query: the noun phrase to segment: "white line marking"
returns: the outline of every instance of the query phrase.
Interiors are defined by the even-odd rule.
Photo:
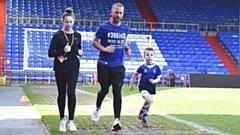
[[[156,111],[151,109],[151,113],[152,112],[155,114],[157,114],[164,117],[175,121],[178,122],[186,124],[199,130],[202,131],[213,134],[224,135],[230,135],[229,133],[221,132],[223,131],[216,130],[212,128],[207,127],[197,124],[196,123],[184,120],[178,118],[164,113]],[[97,95],[92,93],[77,89],[77,90],[82,92],[83,93],[91,95],[96,97]],[[140,108],[135,105],[125,102],[123,102],[123,103],[135,108],[139,109]],[[112,100],[111,98],[105,97],[105,99]]]

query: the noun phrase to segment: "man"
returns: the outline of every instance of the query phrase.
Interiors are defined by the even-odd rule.
[[[114,123],[111,130],[117,132],[121,130],[120,119],[122,100],[121,91],[125,74],[125,68],[123,63],[124,55],[124,51],[128,56],[131,51],[127,44],[127,36],[129,32],[129,27],[121,22],[124,12],[124,6],[120,3],[113,3],[111,11],[111,16],[110,20],[100,25],[99,29],[98,29],[92,42],[92,44],[96,49],[100,50],[100,52],[97,66],[98,80],[100,84],[101,88],[97,95],[96,108],[92,115],[92,121],[98,121],[100,117],[100,113],[102,102],[109,91],[110,84],[112,85],[113,95],[114,119]],[[100,39],[100,44],[99,42]]]
[[[167,79],[168,83],[167,81],[167,86],[172,87],[176,86],[175,85],[175,75],[170,68],[169,70],[168,68],[167,72],[168,74],[167,75]]]

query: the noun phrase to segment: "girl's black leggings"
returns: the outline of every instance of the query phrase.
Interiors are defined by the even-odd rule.
[[[58,96],[57,100],[60,116],[60,118],[64,118],[64,114],[66,101],[66,94],[67,92],[68,100],[68,104],[69,120],[73,120],[74,118],[75,109],[76,105],[76,93],[75,95],[77,80],[78,80],[79,70],[80,69],[74,69],[67,72],[55,72],[55,76],[58,90]]]

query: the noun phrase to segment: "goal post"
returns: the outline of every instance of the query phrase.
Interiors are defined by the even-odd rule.
[[[25,29],[24,47],[23,70],[26,71],[32,70],[37,71],[52,71],[53,67],[53,58],[49,58],[48,55],[48,50],[52,37],[56,31],[56,30],[35,29]]]
[[[24,47],[23,70],[26,71],[52,71],[53,69],[53,58],[49,58],[48,55],[48,49],[50,45],[51,40],[53,36],[57,30],[37,29],[26,28],[25,31],[24,43]],[[145,47],[151,47],[152,39],[152,35],[136,34],[129,34],[128,37],[128,43],[131,49],[133,53],[142,53],[142,49]],[[96,32],[81,32],[77,31],[82,35],[82,50],[86,52],[83,54],[88,56],[82,56],[81,60],[85,60],[87,61],[90,55],[89,51],[93,51],[94,48],[90,45],[95,33]],[[89,66],[87,62],[86,64],[86,70],[81,67],[85,63],[81,63],[80,67],[82,71],[88,71],[90,67]],[[136,61],[133,59],[130,58],[132,57],[137,57],[133,55],[129,55],[131,56],[125,56],[128,57],[125,61]],[[139,55],[138,59],[142,59],[143,61],[142,54],[139,54]],[[94,55],[98,55],[99,54],[93,52],[90,54]],[[135,48],[131,48],[131,47],[137,47]],[[96,56],[95,59],[96,61]]]

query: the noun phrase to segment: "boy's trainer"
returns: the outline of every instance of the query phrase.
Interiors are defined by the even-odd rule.
[[[146,121],[147,120],[142,120],[142,126],[144,127],[148,127],[148,125]]]
[[[140,112],[138,116],[138,119],[141,120],[142,120],[143,116],[144,116],[144,112],[140,110]]]

